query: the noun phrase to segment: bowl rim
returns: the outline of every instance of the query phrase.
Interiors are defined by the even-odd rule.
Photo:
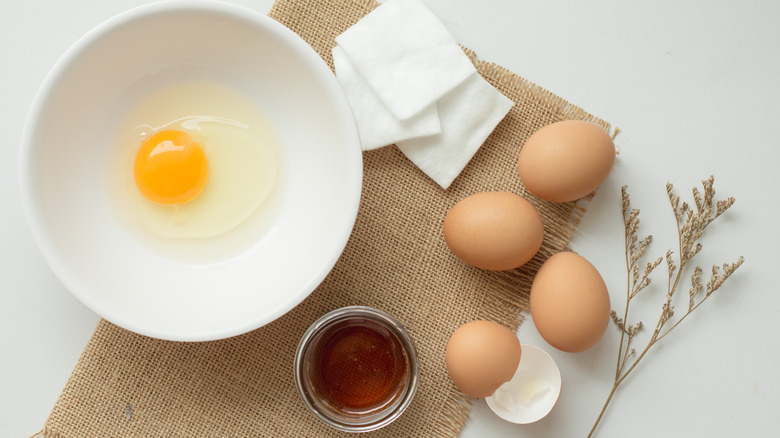
[[[19,169],[19,188],[24,215],[34,241],[45,262],[64,287],[85,306],[108,321],[133,332],[155,338],[174,341],[206,341],[223,339],[243,334],[263,326],[277,319],[291,310],[311,294],[318,287],[335,265],[343,252],[356,221],[362,190],[363,169],[362,154],[356,125],[348,102],[330,67],[310,45],[294,32],[279,22],[256,10],[235,4],[216,0],[164,0],[159,2],[136,6],[110,17],[89,30],[75,41],[52,66],[44,78],[35,95],[26,116],[21,138],[18,163]],[[329,258],[321,263],[317,272],[313,271],[308,281],[298,291],[276,305],[274,311],[265,313],[263,317],[251,318],[219,328],[186,333],[147,327],[121,317],[108,306],[98,305],[91,297],[92,293],[80,286],[80,282],[61,262],[62,255],[55,245],[47,239],[47,229],[42,218],[40,201],[34,196],[37,182],[34,177],[35,130],[49,98],[55,92],[60,77],[92,44],[122,25],[139,20],[144,17],[174,11],[190,11],[215,13],[268,29],[295,49],[295,53],[311,66],[315,75],[325,78],[326,92],[333,97],[335,109],[340,115],[339,122],[355,146],[355,153],[350,156],[350,167],[354,173],[349,192],[339,193],[349,201],[350,210],[345,213],[349,220],[339,232],[337,251],[332,251]]]

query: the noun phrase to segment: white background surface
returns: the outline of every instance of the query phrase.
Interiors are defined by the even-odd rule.
[[[599,436],[739,436],[768,437],[780,434],[780,350],[778,240],[777,168],[780,164],[780,3],[771,0],[729,1],[613,1],[425,0],[460,42],[487,60],[496,62],[621,128],[617,141],[620,153],[614,171],[600,190],[570,245],[598,267],[611,291],[614,308],[622,309],[624,292],[623,233],[620,211],[620,186],[628,184],[634,207],[642,209],[642,234],[652,233],[656,239],[649,252],[659,256],[676,245],[676,234],[664,187],[667,180],[674,183],[684,200],[689,200],[689,189],[713,173],[718,197],[736,196],[737,204],[705,234],[703,251],[695,260],[705,268],[745,255],[746,263],[732,279],[670,336],[653,349],[619,391],[599,430]],[[14,0],[0,5],[0,50],[4,94],[0,102],[3,158],[0,162],[0,290],[0,437],[26,437],[40,430],[99,318],[74,299],[51,274],[33,243],[23,217],[18,190],[18,159],[22,127],[32,99],[48,70],[77,38],[110,16],[147,1],[136,0],[48,2]],[[560,402],[548,417],[534,425],[520,426],[502,422],[488,410],[484,401],[478,400],[462,437],[547,436],[586,436],[611,385],[619,332],[611,325],[602,341],[586,353],[566,354],[554,350],[539,337],[529,319],[517,332],[522,342],[544,347],[560,365],[564,383]],[[664,266],[655,274],[656,287],[636,303],[635,314],[654,324],[663,298]],[[235,2],[267,13],[271,0]]]

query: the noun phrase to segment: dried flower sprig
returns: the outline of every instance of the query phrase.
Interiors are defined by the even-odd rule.
[[[714,201],[714,177],[702,181],[703,193],[696,188],[692,189],[696,209],[681,201],[671,183],[667,183],[666,189],[676,220],[678,231],[678,254],[676,260],[671,249],[665,255],[645,264],[643,270],[640,262],[652,241],[651,235],[639,240],[637,235],[640,221],[638,209],[631,209],[627,186],[622,187],[622,210],[625,232],[625,255],[627,271],[627,284],[625,309],[621,318],[614,309],[611,313],[612,320],[621,332],[615,375],[612,388],[588,436],[593,435],[617,389],[652,347],[665,337],[715,292],[744,262],[744,258],[740,256],[736,262],[722,265],[722,271],[716,264],[712,268],[712,272],[705,285],[702,281],[703,270],[696,265],[691,276],[687,312],[674,320],[675,310],[672,299],[678,289],[685,269],[702,248],[700,240],[706,227],[734,204],[735,200],[732,196],[724,200]],[[630,304],[633,298],[651,284],[651,273],[666,259],[668,278],[666,294],[658,321],[644,349],[637,355],[632,343],[636,334],[644,328],[643,323],[627,324]]]

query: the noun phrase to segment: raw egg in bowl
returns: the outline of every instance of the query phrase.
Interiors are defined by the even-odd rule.
[[[151,4],[127,11],[94,28],[71,47],[49,73],[35,99],[25,127],[20,162],[20,181],[24,208],[34,238],[45,260],[67,289],[100,316],[124,328],[147,336],[178,341],[205,341],[239,335],[269,323],[297,305],[317,287],[337,261],[351,232],[358,210],[362,180],[362,155],[352,113],[330,68],[309,45],[287,28],[258,12],[230,4],[202,1],[176,1]]]

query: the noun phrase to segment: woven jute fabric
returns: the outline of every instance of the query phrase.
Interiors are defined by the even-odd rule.
[[[380,437],[457,437],[469,415],[470,401],[453,386],[447,374],[444,359],[447,340],[456,327],[474,319],[490,319],[516,330],[528,305],[528,294],[533,274],[548,256],[566,248],[588,202],[557,204],[544,202],[527,193],[516,173],[518,151],[529,135],[546,124],[565,119],[587,119],[610,131],[608,124],[499,66],[478,60],[473,52],[465,50],[483,76],[516,104],[447,191],[441,189],[392,146],[364,153],[364,177],[361,204],[352,235],[334,269],[308,299],[276,321],[247,334],[219,341],[184,343],[157,340],[133,333],[101,320],[45,424],[44,437],[328,437],[347,436],[319,422],[301,403],[293,382],[293,360],[297,343],[308,326],[324,313],[346,305],[365,305],[382,309],[399,319],[409,330],[419,350],[421,370],[419,391],[409,409],[394,423],[369,435]],[[538,208],[545,226],[545,242],[536,257],[523,268],[507,272],[490,272],[470,267],[451,255],[440,231],[447,211],[458,201],[471,194],[491,190],[504,190],[525,196]],[[330,65],[334,38],[380,4],[370,0],[279,0],[268,14],[302,36]]]

